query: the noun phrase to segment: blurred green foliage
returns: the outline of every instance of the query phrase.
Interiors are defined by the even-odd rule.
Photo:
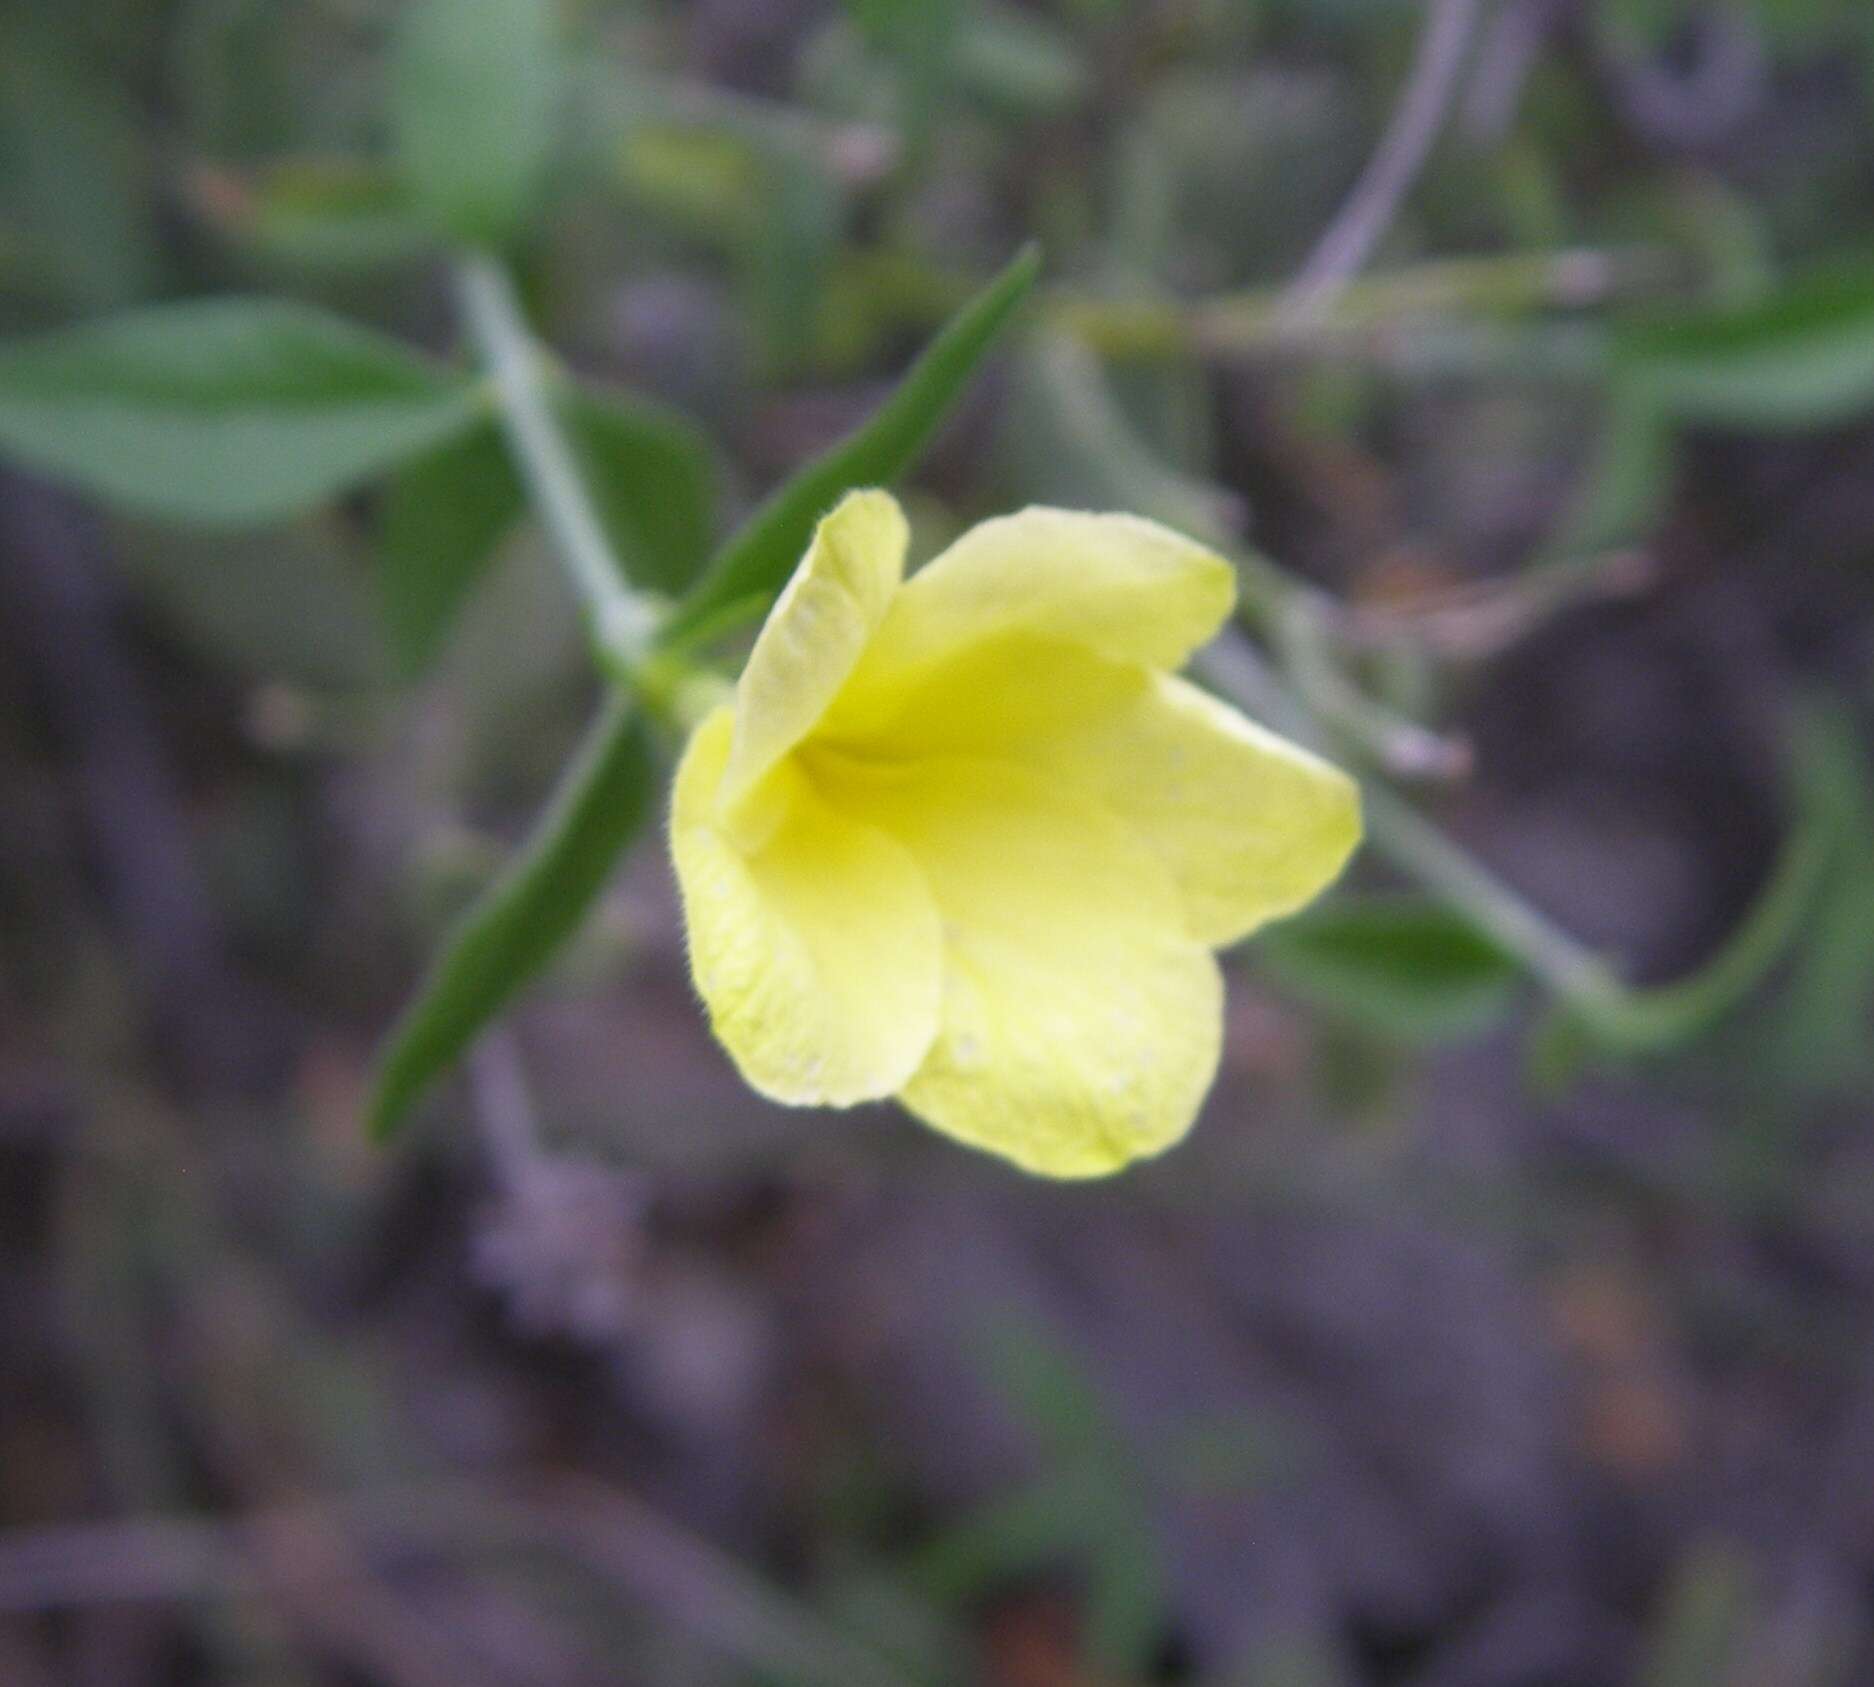
[[[554,12],[548,0],[455,0],[451,5],[417,3],[404,8],[395,55],[395,85],[390,103],[398,165],[412,202],[442,233],[470,245],[504,245],[532,219],[536,199],[546,187],[565,76]]]

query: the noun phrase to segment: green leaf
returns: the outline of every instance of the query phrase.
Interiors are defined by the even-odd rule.
[[[734,601],[776,595],[802,556],[816,522],[847,489],[891,482],[912,463],[954,405],[971,376],[1012,319],[1039,274],[1040,252],[1031,245],[956,315],[911,368],[885,403],[856,432],[804,467],[768,497],[714,559],[706,573],[667,623],[667,635],[675,640]]]
[[[147,513],[204,522],[251,522],[301,512],[463,429],[480,411],[479,388],[469,378],[427,362],[391,340],[309,307],[265,299],[227,298],[149,307],[0,349],[0,448],[29,468]]]
[[[1256,951],[1265,969],[1280,986],[1381,1034],[1417,1042],[1436,1042],[1480,1032],[1509,1007],[1521,976],[1515,959],[1460,914],[1437,901],[1409,896],[1340,897],[1269,928],[1259,939]]]
[[[715,470],[710,444],[694,424],[674,411],[639,396],[574,387],[558,395],[555,406],[577,452],[601,518],[635,584],[674,595],[691,586],[707,557],[713,533]]]
[[[472,245],[503,245],[519,230],[536,199],[551,151],[564,71],[549,0],[412,0],[403,15],[393,99],[398,160],[413,196],[443,233]]]
[[[649,813],[656,784],[654,755],[642,721],[627,699],[615,699],[597,723],[523,851],[499,880],[469,909],[391,1034],[381,1057],[367,1117],[370,1134],[380,1142],[392,1137],[429,1086],[542,968],[576,928]]]
[[[1535,1022],[1524,1051],[1524,1069],[1528,1084],[1536,1097],[1552,1103],[1567,1094],[1592,1062],[1598,1047],[1582,1016],[1563,1003],[1546,1010]]]
[[[500,542],[525,510],[525,494],[498,427],[487,421],[404,466],[389,486],[380,529],[381,599],[392,646],[403,672],[412,677],[427,668]]]
[[[1762,431],[1815,428],[1841,423],[1874,408],[1874,267],[1865,262],[1817,270],[1775,293],[1746,306],[1686,313],[1629,323],[1616,334],[1613,347],[1615,378],[1655,409],[1681,423]]]

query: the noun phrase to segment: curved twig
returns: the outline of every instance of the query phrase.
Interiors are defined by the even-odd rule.
[[[1289,287],[1280,311],[1289,325],[1316,313],[1364,266],[1423,165],[1450,108],[1481,6],[1481,0],[1435,0],[1404,92],[1375,151],[1347,199]]]

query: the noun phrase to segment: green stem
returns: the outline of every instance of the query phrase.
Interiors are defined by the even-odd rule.
[[[1519,317],[1540,309],[1578,309],[1611,296],[1655,289],[1673,279],[1676,266],[1659,248],[1492,255],[1441,260],[1351,282],[1320,314],[1299,325],[1283,315],[1283,289],[1258,289],[1188,301],[1157,298],[1122,300],[1059,292],[1048,300],[1048,318],[1108,357],[1147,360],[1170,355],[1240,354],[1286,346],[1315,347],[1342,336],[1385,328],[1404,316],[1454,314]]]
[[[634,678],[652,650],[658,619],[646,601],[630,587],[583,482],[573,451],[555,418],[543,377],[543,352],[528,327],[508,274],[496,260],[477,254],[463,259],[457,269],[457,290],[465,326],[494,384],[500,424],[536,511],[585,606],[600,662],[616,679]]]
[[[1561,929],[1451,841],[1400,797],[1383,785],[1368,783],[1363,788],[1364,806],[1374,845],[1398,866],[1463,909],[1479,927],[1520,959],[1559,995],[1600,1016],[1628,996],[1626,987],[1599,956]]]

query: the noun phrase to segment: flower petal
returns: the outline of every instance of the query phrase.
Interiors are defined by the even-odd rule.
[[[692,974],[718,1036],[751,1086],[774,1100],[801,1105],[847,1105],[895,1093],[921,1063],[938,1030],[942,975],[942,928],[927,884],[915,861],[893,837],[831,809],[790,761],[777,771],[776,817],[761,848],[745,855],[716,823],[718,787],[732,752],[733,714],[725,705],[699,726],[677,771],[670,839],[689,933]]]
[[[973,645],[927,672],[882,719],[848,730],[853,713],[845,697],[827,720],[831,741],[863,758],[985,757],[1017,762],[1095,799],[1157,854],[1181,891],[1189,933],[1209,945],[1227,944],[1304,905],[1337,877],[1361,836],[1358,786],[1345,773],[1178,677],[1102,658],[1083,647],[1016,634]]]
[[[1170,1146],[1189,1130],[1215,1073],[1221,1036],[1221,980],[1214,959],[1186,930],[1180,898],[1161,862],[1093,802],[1024,768],[986,760],[942,759],[907,765],[851,763],[810,748],[806,755],[830,801],[899,837],[924,871],[944,920],[945,968],[942,1028],[926,1060],[900,1092],[905,1105],[937,1129],[1037,1173],[1059,1177],[1100,1176]]]
[[[742,802],[777,762],[814,727],[860,660],[901,584],[908,533],[904,516],[889,492],[867,490],[851,492],[819,523],[808,550],[767,619],[738,683],[733,741],[718,797],[726,812]]]
[[[1337,878],[1363,835],[1358,787],[1347,774],[1179,677],[1151,672],[1123,703],[1090,717],[1047,743],[1031,742],[1030,750],[1058,775],[1093,793],[1159,855],[1180,887],[1191,934],[1211,946],[1230,943],[1308,903]]]
[[[1139,517],[1036,507],[978,524],[919,572],[899,591],[853,682],[854,697],[876,688],[882,699],[858,711],[876,718],[919,674],[972,646],[1013,635],[1079,644],[1112,659],[1172,669],[1215,632],[1235,602],[1235,576],[1227,561],[1167,528]]]

